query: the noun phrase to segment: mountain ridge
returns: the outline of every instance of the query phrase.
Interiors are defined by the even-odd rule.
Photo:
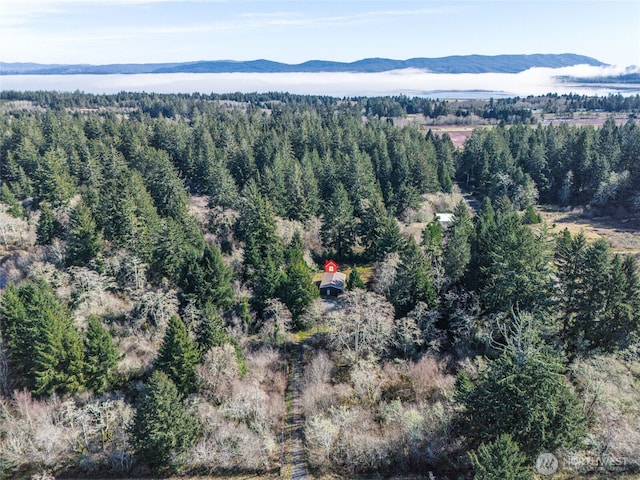
[[[607,65],[591,57],[569,53],[560,54],[480,55],[458,55],[434,58],[418,57],[405,60],[397,60],[385,58],[367,58],[351,62],[340,62],[324,60],[311,60],[296,64],[291,64],[262,59],[246,61],[219,60],[184,62],[130,64],[108,64],[104,65],[76,64],[0,63],[0,75],[54,75],[94,74],[189,73],[307,73],[334,72],[375,73],[412,68],[426,70],[432,73],[517,73],[536,67],[557,68],[582,64],[601,66]]]

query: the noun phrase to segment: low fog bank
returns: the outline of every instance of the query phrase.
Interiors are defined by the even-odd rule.
[[[547,93],[593,95],[607,95],[613,93],[628,95],[640,93],[640,85],[603,85],[561,81],[561,78],[580,78],[607,77],[630,72],[623,67],[579,65],[565,68],[533,68],[517,74],[490,73],[480,74],[434,74],[420,70],[410,69],[376,73],[289,73],[151,74],[69,75],[12,75],[0,76],[0,90],[34,90],[79,91],[98,94],[125,91],[168,93],[217,93],[285,91],[296,94],[326,95],[339,97],[350,96],[379,96],[394,95],[423,96],[435,98],[484,98],[506,96],[542,95]]]

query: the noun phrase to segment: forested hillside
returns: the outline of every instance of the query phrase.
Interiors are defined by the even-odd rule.
[[[290,373],[298,366],[303,370],[298,393],[304,421],[304,457],[311,473],[343,476],[431,472],[437,478],[532,478],[538,454],[552,452],[569,476],[601,470],[609,475],[640,472],[640,274],[637,257],[616,253],[605,239],[590,242],[583,233],[551,235],[536,211],[537,202],[598,210],[629,220],[640,213],[640,128],[632,118],[620,125],[609,119],[602,127],[537,124],[520,100],[477,103],[463,111],[458,103],[406,98],[342,99],[275,94],[222,96],[130,94],[102,95],[3,92],[0,120],[0,478],[45,473],[81,476],[280,474],[290,455],[286,432],[291,405]],[[391,119],[417,113],[433,118],[470,115],[491,120],[493,125],[476,130],[460,150],[448,138]],[[348,275],[347,291],[336,299],[319,299],[317,282],[324,260],[334,258]],[[618,100],[564,97],[526,100],[560,110],[588,102],[621,106]],[[481,205],[476,212],[460,196],[458,185],[476,195]],[[436,211],[454,214],[447,226],[436,220]]]
[[[222,60],[156,64],[63,65],[58,64],[52,65],[29,63],[0,63],[0,74],[106,74],[165,73],[215,73],[248,72],[271,73],[298,72],[380,72],[410,68],[421,69],[435,73],[478,73],[499,72],[516,73],[532,68],[557,68],[578,65],[604,66],[603,62],[583,55],[569,54],[531,54],[529,55],[464,55],[435,58],[414,58],[406,60],[397,60],[385,58],[369,58],[347,63],[334,61],[312,60],[297,64],[290,64],[261,59],[261,60],[242,61]]]

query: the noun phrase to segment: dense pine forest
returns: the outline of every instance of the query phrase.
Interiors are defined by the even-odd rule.
[[[186,95],[1,92],[0,107],[0,478],[46,475],[84,477],[170,475],[286,475],[293,447],[288,433],[294,395],[302,407],[305,462],[312,476],[332,478],[416,473],[429,478],[533,478],[538,455],[553,452],[566,475],[640,473],[640,273],[637,255],[621,253],[606,240],[566,229],[554,234],[540,216],[540,206],[603,215],[637,228],[640,212],[640,97],[553,96],[461,102],[399,97],[342,99],[282,94]],[[570,116],[585,109],[628,115],[623,123],[610,116],[601,127],[542,123],[534,113]],[[335,259],[348,277],[344,294],[320,299],[317,286],[326,259]],[[402,120],[418,115],[428,124],[482,122],[459,149],[448,136]],[[296,370],[302,371],[298,390],[291,387]],[[438,220],[437,213],[451,213],[451,221]]]

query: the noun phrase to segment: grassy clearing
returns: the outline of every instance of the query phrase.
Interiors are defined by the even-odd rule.
[[[640,255],[640,225],[638,220],[618,220],[607,217],[591,217],[580,211],[563,212],[551,207],[543,207],[540,212],[543,219],[548,225],[550,234],[558,234],[566,228],[574,235],[582,232],[588,240],[593,241],[604,237],[611,245],[615,252],[620,253]]]
[[[374,267],[371,263],[363,266],[358,265],[357,268],[360,275],[365,284],[368,284],[374,275]],[[319,284],[321,281],[325,271],[318,271],[314,273],[313,282]],[[346,267],[338,269],[340,272],[345,274],[348,280],[348,278],[353,268],[354,267]]]

